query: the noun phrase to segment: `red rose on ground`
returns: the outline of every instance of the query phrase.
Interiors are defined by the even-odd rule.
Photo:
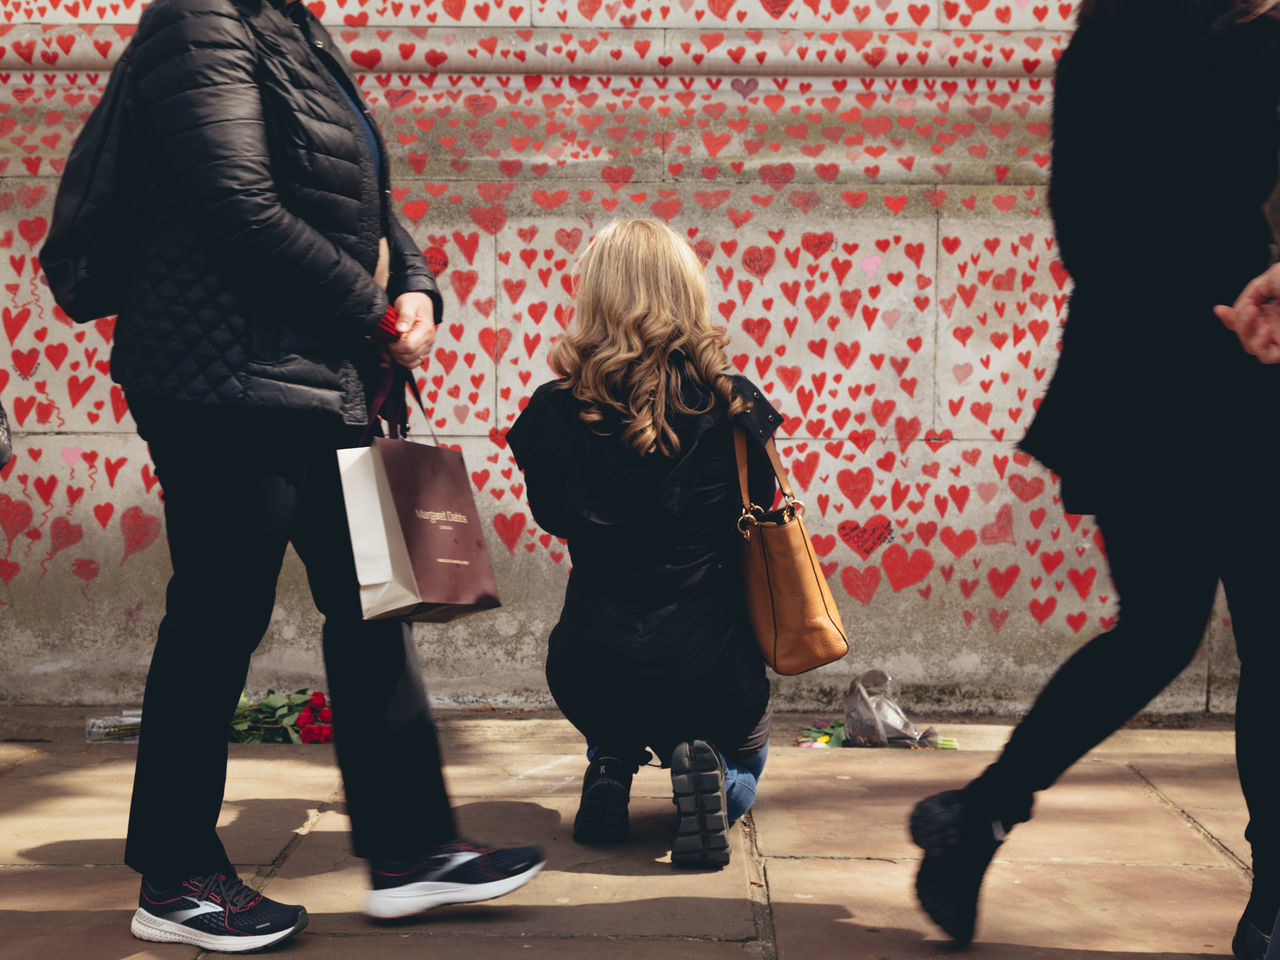
[[[319,725],[312,724],[301,728],[300,735],[302,742],[306,744],[321,742],[321,729]]]
[[[332,743],[332,727],[328,724],[320,724],[319,728],[321,732],[321,743]]]
[[[327,703],[324,693],[320,691],[314,691],[311,696],[309,704],[313,710],[318,710],[325,707]]]
[[[304,707],[299,713],[296,720],[296,724],[299,729],[309,726],[315,723],[315,717],[309,707]]]
[[[319,721],[326,724],[331,723],[331,708],[326,707],[319,711],[318,717]]]

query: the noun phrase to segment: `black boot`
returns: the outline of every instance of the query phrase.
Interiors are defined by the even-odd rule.
[[[1245,917],[1241,917],[1232,944],[1233,955],[1238,960],[1263,960],[1266,955],[1270,938]]]
[[[690,868],[721,868],[729,862],[727,805],[725,789],[725,770],[718,751],[708,742],[697,739],[678,743],[671,756],[671,776],[674,802],[677,808],[677,822],[672,844],[672,861],[674,866]]]
[[[986,868],[1004,837],[1004,827],[965,805],[963,791],[948,791],[930,797],[918,803],[911,815],[910,828],[913,841],[925,851],[916,880],[917,895],[924,910],[959,946],[965,946],[972,940],[975,928],[979,891]]]
[[[581,801],[574,821],[573,840],[581,844],[613,844],[626,842],[629,838],[629,818],[628,805],[631,786],[636,767],[612,757],[598,755],[589,765],[584,775]]]
[[[1273,927],[1280,926],[1276,906],[1276,887],[1270,871],[1260,874],[1258,861],[1255,857],[1253,883],[1250,897],[1237,927],[1232,946],[1236,960],[1277,960],[1280,956],[1280,947],[1274,943],[1276,933]]]
[[[1254,924],[1247,915],[1240,918],[1232,944],[1233,955],[1237,960],[1264,960],[1268,955],[1268,948],[1271,938]]]

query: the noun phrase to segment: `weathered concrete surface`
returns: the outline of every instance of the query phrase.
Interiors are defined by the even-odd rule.
[[[568,567],[564,546],[534,526],[503,432],[547,370],[546,353],[566,319],[568,269],[595,229],[614,216],[658,216],[693,242],[706,263],[717,319],[727,327],[733,364],[757,381],[786,417],[781,446],[855,649],[843,663],[774,684],[779,702],[832,708],[853,674],[875,665],[895,673],[914,712],[1010,712],[1024,708],[1055,665],[1116,615],[1104,557],[1091,520],[1064,514],[1054,477],[1012,451],[1052,371],[1069,282],[1059,264],[1045,204],[1053,66],[1074,25],[1074,4],[932,0],[725,0],[653,4],[631,0],[452,0],[405,3],[311,0],[353,66],[388,143],[397,209],[439,272],[447,308],[437,348],[420,377],[437,434],[464,450],[506,605],[500,612],[417,633],[437,703],[550,706],[540,666]],[[0,348],[0,394],[19,434],[19,458],[0,478],[0,698],[13,702],[126,704],[139,699],[168,573],[158,485],[106,364],[114,330],[109,320],[76,328],[55,312],[36,261],[66,154],[142,6],[0,0]],[[316,616],[292,558],[250,682],[254,690],[322,685]],[[1237,670],[1225,607],[1218,603],[1205,652],[1151,708],[1161,712],[1231,711]]]
[[[959,785],[992,759],[1008,726],[942,725],[960,744],[960,752],[797,749],[791,738],[811,718],[781,714],[753,820],[733,831],[731,864],[715,873],[674,871],[669,862],[669,780],[665,771],[645,767],[635,781],[632,843],[618,848],[580,848],[569,837],[584,765],[581,742],[568,724],[551,714],[454,712],[440,720],[447,775],[463,832],[493,843],[541,843],[549,856],[543,874],[513,895],[490,903],[442,909],[406,923],[375,925],[358,914],[366,876],[348,850],[339,779],[328,747],[233,746],[222,835],[241,872],[272,896],[307,905],[312,923],[281,955],[323,958],[587,958],[753,960],[922,960],[946,955],[941,936],[915,906],[912,884],[919,854],[904,829],[911,804],[930,792]],[[1126,956],[1172,960],[1230,958],[1230,937],[1249,888],[1242,864],[1244,812],[1231,763],[1232,734],[1222,730],[1123,730],[1098,748],[1040,800],[1035,820],[1016,829],[990,869],[973,960],[1098,960]],[[139,943],[128,934],[137,880],[120,862],[135,747],[83,743],[83,708],[0,708],[0,960],[42,957],[196,959],[196,949]]]

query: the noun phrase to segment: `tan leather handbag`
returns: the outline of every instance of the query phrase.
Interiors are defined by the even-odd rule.
[[[742,559],[746,600],[749,616],[766,663],[781,675],[799,674],[842,658],[848,651],[848,642],[841,619],[803,521],[804,505],[796,499],[772,438],[765,447],[784,497],[784,504],[775,511],[750,503],[745,430],[735,426],[735,450],[743,509],[737,527],[743,538]]]

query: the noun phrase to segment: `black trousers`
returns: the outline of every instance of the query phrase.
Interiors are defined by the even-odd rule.
[[[173,574],[146,685],[125,862],[158,883],[233,868],[215,829],[224,795],[228,724],[244,685],[251,655],[267,630],[286,546],[292,542],[305,567],[313,599],[324,617],[323,650],[333,715],[333,734],[357,856],[410,858],[458,835],[443,780],[437,737],[408,626],[397,621],[363,621],[335,454],[337,447],[358,445],[361,430],[287,411],[252,412],[178,405],[133,395],[129,404],[152,456],[162,487]]]
[[[1280,902],[1280,797],[1276,792],[1276,759],[1273,729],[1276,679],[1280,673],[1280,519],[1269,495],[1274,484],[1241,480],[1234,491],[1185,491],[1185,496],[1154,499],[1145,492],[1098,515],[1120,608],[1117,627],[1082,646],[1054,675],[1012,735],[999,760],[967,789],[979,806],[1010,825],[1029,819],[1033,794],[1051,785],[1076,761],[1142,709],[1190,663],[1199,648],[1220,579],[1226,592],[1241,668],[1236,709],[1236,748],[1239,777],[1251,819],[1246,834],[1253,850],[1254,900],[1272,912]]]
[[[768,743],[772,716],[769,700],[770,687],[756,648],[732,644],[703,674],[683,674],[676,666],[660,674],[642,671],[636,663],[620,664],[600,655],[592,656],[559,625],[549,638],[546,674],[549,690],[565,718],[605,755],[643,763],[646,748],[651,749],[665,767],[677,743],[694,737],[711,741],[734,762],[751,759]]]

